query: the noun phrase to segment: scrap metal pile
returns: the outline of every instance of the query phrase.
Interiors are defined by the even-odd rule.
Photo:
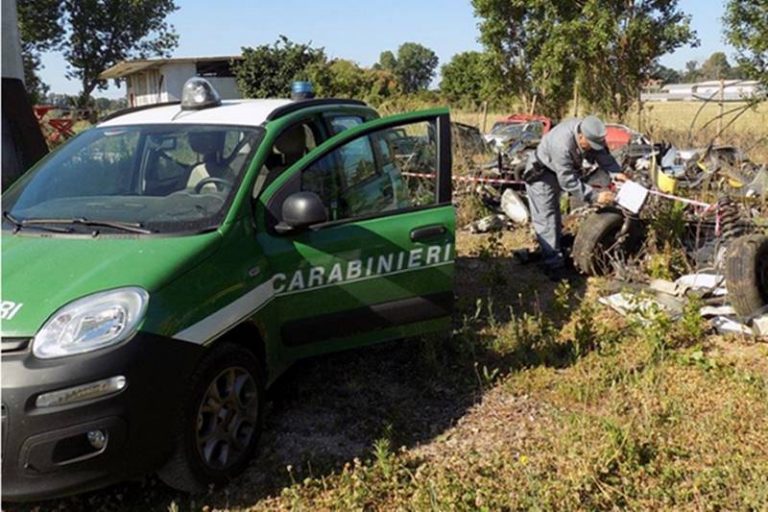
[[[612,276],[630,290],[602,299],[605,304],[625,313],[638,301],[630,298],[643,290],[643,301],[652,300],[674,316],[680,314],[686,297],[693,292],[705,304],[701,311],[719,331],[768,335],[768,221],[765,198],[768,193],[768,166],[755,164],[738,147],[725,145],[682,150],[664,142],[657,143],[622,125],[609,125],[607,145],[632,181],[625,184],[612,183],[611,176],[595,168],[585,167],[582,175],[589,184],[618,189],[618,204],[598,209],[570,201],[570,216],[581,220],[571,252],[574,265],[582,274]],[[527,223],[529,219],[524,184],[521,179],[528,153],[534,150],[540,138],[522,135],[533,130],[517,130],[521,135],[500,145],[498,137],[490,139],[497,145],[498,157],[475,170],[469,177],[477,181],[457,190],[476,194],[496,214],[476,220],[466,227],[473,232],[484,232]]]

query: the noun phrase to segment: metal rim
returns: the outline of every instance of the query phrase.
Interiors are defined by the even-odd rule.
[[[210,469],[219,470],[227,469],[242,461],[252,443],[257,431],[259,408],[259,394],[256,382],[252,374],[242,367],[229,367],[222,371],[212,380],[201,401],[196,418],[195,443],[199,455],[203,463]]]

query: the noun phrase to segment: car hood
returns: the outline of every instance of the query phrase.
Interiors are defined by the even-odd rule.
[[[14,234],[4,230],[2,236],[2,336],[32,336],[55,311],[73,300],[101,291],[127,286],[138,286],[150,292],[150,305],[153,292],[159,290],[167,283],[197,265],[215,250],[220,240],[220,235],[215,232],[192,236],[166,237],[136,237],[128,238],[106,237],[92,238]]]

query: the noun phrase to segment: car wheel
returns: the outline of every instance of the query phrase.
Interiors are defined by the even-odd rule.
[[[264,396],[264,386],[259,362],[251,352],[234,344],[224,343],[211,349],[210,353],[204,357],[191,379],[187,394],[182,403],[173,453],[167,463],[158,473],[161,479],[171,487],[188,492],[203,492],[212,485],[225,484],[242,472],[253,455],[261,432]]]
[[[729,300],[736,313],[742,316],[749,316],[765,306],[768,302],[768,237],[764,235],[750,235],[737,238],[730,244],[725,262],[725,277]]]
[[[612,211],[602,211],[590,215],[582,222],[575,237],[572,252],[572,258],[577,269],[583,274],[592,276],[608,274],[614,270],[613,262],[622,262],[640,249],[644,236],[642,223],[631,219],[626,235],[620,235],[626,218],[620,213]]]

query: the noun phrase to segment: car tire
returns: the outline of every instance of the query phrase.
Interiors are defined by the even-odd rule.
[[[265,397],[261,366],[255,356],[249,351],[235,344],[224,342],[210,349],[210,353],[204,356],[190,380],[186,395],[181,402],[172,456],[157,474],[166,484],[178,490],[193,493],[207,491],[210,487],[228,483],[245,469],[255,451],[261,431]]]
[[[734,239],[729,246],[725,262],[725,277],[729,300],[736,313],[742,316],[750,316],[765,306],[768,302],[768,236],[762,235],[748,235]]]
[[[639,250],[642,245],[644,234],[643,226],[639,221],[631,219],[626,237],[621,241],[617,241],[617,237],[620,233],[626,218],[620,213],[613,211],[601,211],[589,215],[581,224],[575,237],[571,254],[576,268],[580,273],[590,276],[607,275],[613,270],[611,261],[624,261]]]

